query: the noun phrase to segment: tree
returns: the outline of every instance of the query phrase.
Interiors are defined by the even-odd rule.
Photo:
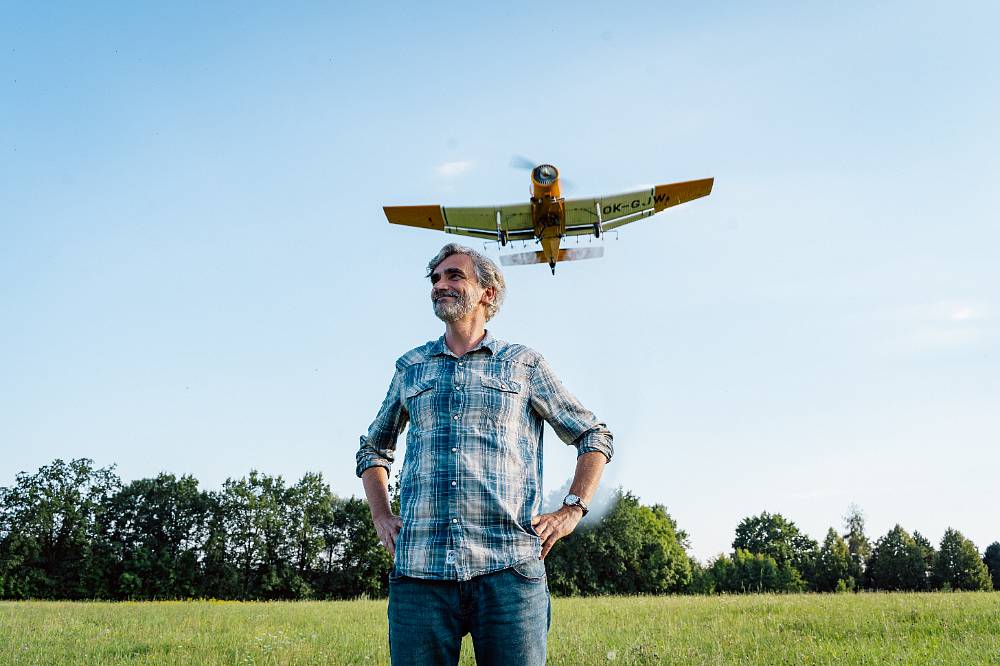
[[[715,592],[715,581],[709,569],[702,565],[696,558],[689,556],[691,572],[691,579],[685,591],[690,594],[711,594]]]
[[[779,564],[772,556],[759,553],[754,553],[738,548],[731,557],[722,554],[712,562],[708,570],[712,580],[711,588],[717,593],[758,593],[797,592],[805,589],[805,584],[798,571],[788,562]]]
[[[745,550],[751,553],[762,554],[772,557],[779,566],[788,565],[797,570],[803,579],[812,582],[814,578],[814,570],[818,549],[817,543],[799,530],[793,522],[786,519],[780,514],[771,514],[764,512],[757,516],[747,517],[736,527],[736,534],[733,544],[734,551]]]
[[[326,535],[335,520],[334,509],[334,496],[320,473],[306,473],[295,486],[290,489],[288,495],[290,514],[289,532],[294,550],[293,566],[297,577],[301,580],[303,585],[314,586],[321,583],[322,565],[319,557],[326,547]]]
[[[935,569],[935,577],[940,587],[955,590],[990,590],[993,584],[986,565],[982,560],[974,544],[955,529],[947,528],[941,542]]]
[[[843,536],[847,543],[850,563],[849,574],[855,581],[859,583],[864,580],[865,569],[866,563],[871,555],[871,544],[865,533],[865,517],[860,507],[855,504],[851,504],[848,509],[848,513],[844,516],[844,527],[846,531]]]
[[[855,588],[855,580],[851,574],[852,563],[847,542],[831,526],[818,553],[816,566],[815,587],[816,591],[830,592],[837,591],[839,587],[850,589]]]
[[[293,522],[290,511],[288,490],[281,476],[271,476],[252,469],[248,476],[236,481],[226,479],[220,499],[220,505],[226,537],[225,550],[239,574],[239,599],[283,599],[296,598],[306,591],[291,565],[295,548],[289,529]]]
[[[110,570],[109,588],[116,590],[118,598],[171,599],[201,595],[201,562],[203,549],[208,535],[208,523],[211,516],[211,503],[208,493],[199,490],[197,480],[191,476],[183,476],[179,479],[171,474],[162,473],[154,478],[133,481],[107,500],[102,523],[104,541],[110,545],[115,555],[115,564]]]
[[[1000,590],[1000,542],[995,542],[989,545],[985,552],[983,560],[991,575],[993,590]]]
[[[928,589],[928,582],[926,574],[925,553],[910,534],[897,524],[890,532],[876,541],[867,566],[867,576],[869,587],[876,589],[890,591],[898,590],[919,591]]]
[[[229,521],[226,511],[228,506],[224,493],[216,491],[208,493],[209,515],[207,526],[207,538],[203,549],[202,574],[200,596],[219,599],[238,599],[242,588],[239,571],[232,556],[227,525]]]
[[[36,474],[18,473],[14,487],[4,489],[0,499],[4,537],[0,543],[0,595],[10,598],[66,598],[73,599],[106,597],[111,593],[106,587],[107,569],[113,558],[105,544],[99,537],[99,525],[107,498],[121,485],[113,467],[95,468],[91,459],[80,458],[67,463],[60,459],[40,468]]]
[[[596,525],[582,527],[558,542],[546,559],[550,589],[555,593],[564,595],[635,594],[658,594],[683,591],[691,581],[691,564],[682,544],[685,537],[663,505],[643,506],[632,493],[619,490],[611,509]]]
[[[930,541],[918,531],[914,531],[913,536],[914,543],[923,563],[923,572],[926,583],[924,589],[931,589],[935,587],[934,578],[934,570],[937,554]]]

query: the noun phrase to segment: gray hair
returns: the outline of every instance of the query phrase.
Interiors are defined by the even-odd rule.
[[[469,256],[472,261],[479,286],[483,289],[495,288],[495,295],[493,301],[487,305],[486,321],[488,321],[496,315],[504,299],[506,291],[505,281],[501,270],[491,259],[471,248],[455,243],[449,243],[443,247],[433,259],[428,263],[426,277],[430,277],[439,264],[450,256],[459,254]]]

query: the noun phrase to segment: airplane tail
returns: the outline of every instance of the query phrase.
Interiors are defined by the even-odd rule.
[[[560,249],[557,261],[570,261],[602,257],[604,252],[604,246]],[[501,264],[505,266],[522,265],[526,265],[540,263],[546,263],[546,259],[543,252],[527,252],[502,255],[500,257]]]

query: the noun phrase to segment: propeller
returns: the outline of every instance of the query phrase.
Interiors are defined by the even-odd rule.
[[[509,166],[512,168],[526,170],[532,170],[538,163],[522,155],[513,155]]]

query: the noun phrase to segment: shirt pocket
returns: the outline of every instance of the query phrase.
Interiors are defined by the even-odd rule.
[[[483,406],[485,414],[498,425],[510,425],[512,420],[516,418],[519,412],[519,408],[523,400],[523,387],[520,382],[495,376],[486,375],[481,378],[483,390]]]
[[[404,391],[404,400],[407,412],[409,416],[411,433],[417,433],[433,429],[435,417],[434,401],[436,392],[437,377],[422,380],[406,387]]]

